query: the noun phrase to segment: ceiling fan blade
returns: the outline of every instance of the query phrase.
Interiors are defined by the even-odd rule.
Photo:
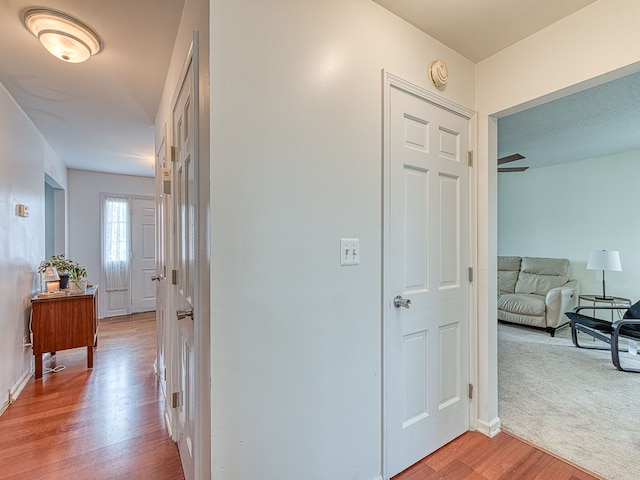
[[[498,159],[497,163],[500,165],[523,159],[525,158],[524,156],[518,153],[510,155]]]
[[[518,172],[522,172],[528,169],[530,167],[503,167],[497,169],[499,173],[507,173]]]

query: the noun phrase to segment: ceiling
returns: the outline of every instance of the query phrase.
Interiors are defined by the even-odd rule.
[[[153,177],[154,147],[155,140],[153,127],[183,7],[185,0],[38,0],[1,0],[0,5],[0,81],[69,168]],[[32,7],[56,9],[79,19],[97,32],[104,42],[104,50],[84,63],[77,64],[65,63],[48,53],[22,23],[22,11]]]
[[[640,148],[640,73],[635,73],[609,82],[503,118],[498,119],[498,158],[517,153],[523,154],[525,159],[505,164],[505,167],[527,166],[531,168],[536,168],[619,153]]]
[[[0,5],[0,81],[69,168],[153,177],[154,141],[153,127],[172,50],[185,0],[39,0],[1,0]],[[596,0],[448,0],[373,0],[476,63]],[[636,103],[628,101],[631,88],[637,101],[638,85],[621,82],[618,86],[624,89],[624,102],[619,101],[620,93],[600,91],[592,95],[583,91],[579,97],[561,100],[580,110],[568,112],[568,106],[554,102],[499,120],[499,156],[519,152],[528,158],[510,165],[525,164],[533,167],[538,158],[575,158],[575,152],[569,153],[567,138],[576,138],[578,150],[593,152],[605,145],[599,134],[618,146],[624,143],[615,140],[619,134],[630,135],[629,107],[639,110]],[[22,13],[33,6],[55,9],[76,17],[94,29],[104,41],[104,50],[83,64],[67,64],[51,56],[22,25]],[[608,98],[607,102],[598,104],[597,109],[592,100]],[[579,131],[578,126],[591,129],[588,135]],[[588,149],[585,138],[592,139]]]
[[[476,63],[577,11],[598,0],[416,0],[374,0],[374,1],[472,61]]]

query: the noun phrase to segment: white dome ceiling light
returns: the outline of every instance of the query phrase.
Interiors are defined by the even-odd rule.
[[[66,62],[73,63],[85,62],[90,56],[95,55],[102,50],[103,44],[98,35],[89,27],[77,19],[63,13],[48,9],[35,8],[27,10],[24,14],[24,23],[27,28],[43,45],[51,54]]]

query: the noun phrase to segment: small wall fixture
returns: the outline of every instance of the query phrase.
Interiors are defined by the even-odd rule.
[[[432,82],[436,87],[440,87],[446,84],[448,80],[448,69],[444,61],[440,60],[436,60],[430,64],[429,69],[429,76]]]
[[[71,63],[79,63],[100,52],[103,47],[103,43],[97,34],[89,27],[75,18],[63,13],[48,9],[34,8],[24,12],[24,23],[27,28],[42,44],[51,54],[64,61]]]

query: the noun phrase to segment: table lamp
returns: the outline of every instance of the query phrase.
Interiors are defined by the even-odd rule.
[[[619,253],[618,251],[611,251],[599,250],[597,251],[591,251],[588,258],[586,269],[591,270],[602,270],[602,296],[597,296],[594,298],[601,300],[613,300],[611,296],[606,296],[605,283],[605,271],[622,271]]]
[[[46,267],[43,277],[43,279],[46,286],[46,293],[52,293],[58,291],[60,282],[60,278],[56,268],[52,266]]]

